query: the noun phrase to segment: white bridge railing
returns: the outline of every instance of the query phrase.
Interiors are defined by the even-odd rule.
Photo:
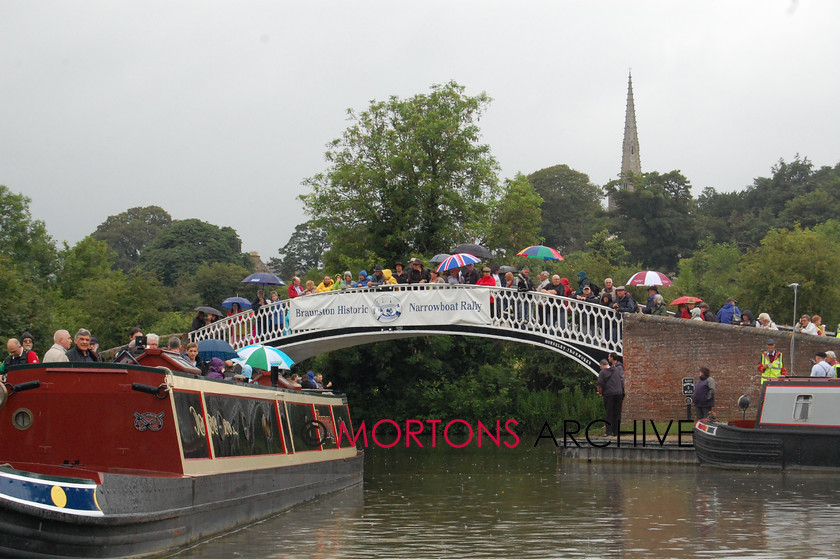
[[[619,312],[604,306],[537,292],[520,292],[514,289],[467,285],[425,284],[400,285],[336,290],[263,306],[255,313],[249,309],[237,314],[217,321],[190,333],[190,340],[219,339],[227,341],[236,349],[254,343],[273,345],[277,342],[305,332],[331,330],[329,326],[317,328],[295,329],[289,317],[298,301],[305,299],[308,308],[323,300],[323,307],[335,306],[338,301],[344,309],[373,296],[389,293],[396,299],[410,292],[413,299],[433,304],[447,294],[441,290],[483,290],[472,295],[490,294],[489,313],[480,325],[473,320],[468,323],[460,321],[458,313],[448,313],[445,320],[428,323],[428,330],[447,325],[466,325],[491,327],[501,330],[516,330],[537,333],[561,341],[584,345],[606,351],[622,352],[622,318]]]

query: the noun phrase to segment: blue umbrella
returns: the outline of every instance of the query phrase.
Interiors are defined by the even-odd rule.
[[[206,339],[198,342],[199,355],[203,360],[208,361],[215,357],[224,360],[238,358],[239,356],[232,346],[227,342],[223,340],[213,339]]]
[[[238,303],[241,309],[251,309],[251,303],[246,298],[235,296],[237,297],[230,297],[226,299],[222,302],[222,306],[231,310],[233,303]]]
[[[280,278],[273,274],[265,272],[261,272],[252,274],[242,280],[241,283],[263,286],[270,285],[285,285],[283,281]]]

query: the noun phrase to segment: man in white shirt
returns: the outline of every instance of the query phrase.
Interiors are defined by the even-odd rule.
[[[795,331],[800,333],[807,334],[818,335],[818,331],[816,327],[811,320],[810,316],[806,314],[801,316],[799,324],[795,325]]]
[[[811,363],[815,363],[812,367],[810,377],[817,377],[834,378],[834,370],[829,363],[826,362],[826,352],[817,352]]]

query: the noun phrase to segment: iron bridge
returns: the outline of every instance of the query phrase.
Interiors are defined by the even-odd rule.
[[[446,335],[475,336],[531,344],[557,352],[578,362],[595,374],[599,371],[598,362],[611,352],[622,354],[622,315],[614,309],[569,298],[536,292],[520,292],[514,289],[469,285],[423,284],[403,284],[368,288],[344,289],[290,299],[263,306],[255,313],[250,310],[222,319],[190,333],[191,340],[218,339],[226,340],[236,349],[255,343],[279,347],[296,361],[338,349],[375,342],[421,336]]]

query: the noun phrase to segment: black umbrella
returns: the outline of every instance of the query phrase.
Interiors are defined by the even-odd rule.
[[[448,254],[440,253],[441,254],[437,254],[431,258],[429,260],[430,263],[440,264],[441,263],[449,257],[452,255]]]
[[[493,258],[492,254],[487,248],[477,244],[469,243],[465,243],[457,246],[452,249],[451,253],[467,253],[483,259]]]
[[[507,272],[515,273],[519,272],[517,268],[513,266],[501,266],[499,269],[499,273],[504,274],[508,273]]]
[[[265,272],[251,274],[239,282],[242,283],[262,286],[273,285],[285,285],[283,281],[280,278],[273,274]]]
[[[193,309],[196,311],[203,312],[206,314],[212,314],[220,317],[224,316],[222,312],[214,308],[207,306],[200,306]]]
[[[238,358],[239,356],[231,345],[224,340],[212,339],[198,341],[199,356],[204,360],[207,361],[215,357],[224,360]]]

